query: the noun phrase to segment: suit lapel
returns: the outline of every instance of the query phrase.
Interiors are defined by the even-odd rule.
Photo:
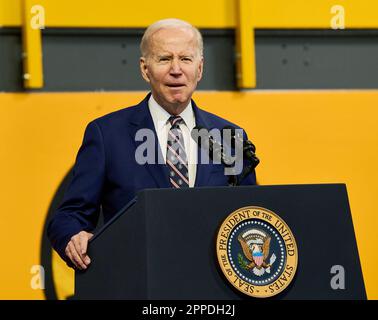
[[[209,164],[202,164],[201,157],[201,149],[198,145],[197,150],[197,169],[196,174],[195,187],[207,186],[211,173],[211,167],[213,167]],[[196,120],[196,126],[206,127],[204,128],[211,129],[210,124],[207,118],[206,113],[197,107],[193,100],[192,99],[192,104]]]
[[[144,100],[139,104],[135,110],[134,116],[131,119],[129,124],[130,128],[129,132],[135,144],[135,151],[144,141],[136,141],[135,137],[138,130],[143,129],[147,129],[152,130],[153,134],[155,150],[154,155],[155,160],[153,164],[145,164],[146,168],[154,179],[159,188],[169,188],[170,186],[168,175],[168,170],[166,165],[163,160],[162,153],[157,136],[156,132],[150,112],[149,113],[148,102],[150,95],[149,93]],[[160,163],[158,161],[160,158]]]

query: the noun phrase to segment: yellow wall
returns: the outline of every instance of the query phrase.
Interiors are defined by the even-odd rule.
[[[223,92],[200,92],[195,95],[196,101],[207,110],[218,114],[245,127],[250,137],[256,144],[261,163],[257,168],[259,184],[284,184],[342,182],[347,184],[354,224],[367,292],[370,299],[378,299],[378,277],[376,273],[378,262],[378,253],[375,249],[377,244],[378,206],[376,199],[378,192],[378,175],[376,167],[378,160],[378,91],[256,91],[243,93]],[[0,186],[2,209],[0,215],[1,232],[0,299],[43,299],[41,290],[32,290],[30,286],[30,269],[32,265],[39,264],[41,235],[48,208],[58,186],[73,163],[86,125],[90,120],[109,112],[138,102],[146,94],[141,92],[120,93],[54,93],[32,94],[0,94],[0,124],[1,148],[0,163],[2,182]],[[64,298],[72,289],[72,278],[59,289],[59,296]],[[73,276],[61,265],[55,263],[55,271],[63,276]]]
[[[237,21],[236,12],[239,0],[191,0],[190,4],[179,3],[175,0],[164,0],[160,1],[150,0],[138,1],[112,0],[108,1],[96,0],[67,0],[63,1],[49,0],[28,0],[44,6],[46,14],[46,24],[50,27],[145,27],[154,21],[164,18],[175,17],[190,21],[194,25],[205,28],[234,28]],[[347,28],[378,28],[378,2],[374,0],[342,0],[338,1],[330,0],[250,0],[252,9],[253,25],[258,28],[330,28],[330,20],[333,15],[330,11],[334,5],[342,5],[345,9],[345,22]],[[0,26],[21,26],[21,2],[26,0],[0,0]]]

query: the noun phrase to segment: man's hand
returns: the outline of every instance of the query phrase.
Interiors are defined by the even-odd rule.
[[[85,231],[82,231],[77,234],[71,237],[71,239],[67,245],[65,251],[66,254],[75,266],[77,268],[80,270],[85,270],[91,261],[87,254],[87,250],[88,242],[93,236],[93,234]]]

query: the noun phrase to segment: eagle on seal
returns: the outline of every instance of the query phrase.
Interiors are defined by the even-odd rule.
[[[271,264],[266,263],[266,259],[268,258],[270,249],[270,245],[271,237],[267,235],[263,232],[259,230],[253,229],[238,236],[238,240],[242,248],[243,252],[245,256],[250,262],[246,267],[248,270],[256,268],[259,270],[263,268],[270,268]]]

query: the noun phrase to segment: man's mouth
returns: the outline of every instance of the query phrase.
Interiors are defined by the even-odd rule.
[[[181,88],[185,86],[186,85],[182,84],[176,83],[178,84],[168,84],[166,85],[170,88]]]

